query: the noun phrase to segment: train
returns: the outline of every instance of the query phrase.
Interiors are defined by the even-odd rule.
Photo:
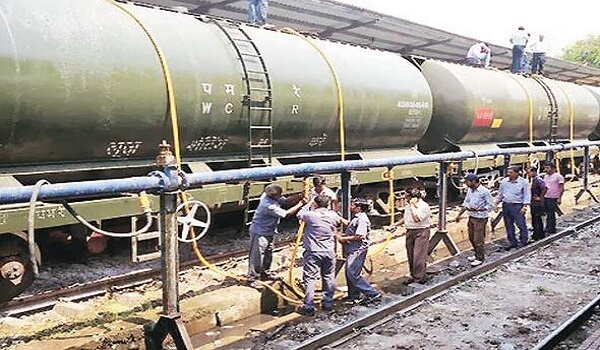
[[[266,29],[228,20],[137,3],[96,0],[16,1],[0,0],[0,132],[0,187],[31,185],[42,179],[59,182],[144,175],[151,171],[160,141],[173,139],[173,116],[169,111],[169,93],[176,102],[183,172],[193,172],[335,160],[379,158],[394,155],[426,154],[476,149],[534,145],[600,138],[600,89],[536,76],[531,77],[400,54],[307,36],[288,30]],[[27,207],[3,204],[0,208],[0,301],[8,300],[24,291],[33,280],[27,238]],[[135,227],[135,217],[142,212],[134,193],[117,197],[80,199],[71,205],[89,220],[108,225],[125,221]],[[260,194],[261,184],[244,183],[207,186],[189,193],[217,210],[235,210]],[[37,238],[58,230],[86,242],[95,234],[84,230],[59,204],[44,203],[35,208]],[[396,168],[392,175],[395,181],[433,178],[438,173],[435,164]],[[355,183],[380,183],[382,168],[353,174]],[[277,179],[288,192],[300,191],[300,184],[292,178]],[[497,166],[497,159],[483,159],[478,165]],[[132,253],[133,260],[143,261],[142,254]]]

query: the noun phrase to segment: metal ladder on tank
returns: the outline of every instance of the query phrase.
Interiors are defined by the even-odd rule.
[[[131,237],[131,262],[143,262],[159,258],[161,257],[161,250],[160,248],[162,244],[159,231],[149,231]],[[151,240],[157,240],[155,246],[156,250],[151,251],[140,254],[140,247],[138,243]],[[139,229],[138,224],[137,226],[138,218],[133,216],[131,219],[131,231],[133,232]]]
[[[248,121],[247,161],[248,167],[264,167],[272,165],[273,157],[273,135],[272,114],[273,110],[272,99],[272,86],[269,74],[263,57],[255,43],[241,25],[225,25],[215,22],[232,44],[238,56],[243,72],[243,78],[245,85],[245,94],[243,98],[243,118]],[[247,182],[244,186],[244,221],[246,225],[250,223],[259,201],[259,197],[251,196],[250,191],[251,183]]]
[[[557,144],[558,128],[559,115],[558,112],[558,104],[555,96],[551,89],[541,77],[532,76],[533,79],[542,87],[546,94],[548,99],[549,105],[548,118],[550,122],[550,126],[549,141],[550,144]]]

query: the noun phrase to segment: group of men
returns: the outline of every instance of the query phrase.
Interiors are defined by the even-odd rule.
[[[525,55],[526,50],[532,52],[533,56],[531,60],[531,74],[542,74],[544,65],[546,60],[546,53],[548,48],[543,35],[539,35],[538,40],[534,42],[530,42],[530,34],[526,32],[524,26],[519,26],[517,31],[512,36],[509,42],[513,45],[512,50],[512,58],[511,71],[514,73],[523,73],[530,72],[524,68],[526,68]]]
[[[545,175],[542,179],[538,174],[538,169],[534,167],[529,168],[527,172],[531,182],[531,186],[527,180],[519,175],[519,167],[513,166],[508,168],[506,178],[501,181],[498,193],[494,201],[489,190],[481,184],[477,175],[469,173],[465,178],[468,189],[461,210],[455,219],[459,222],[464,212],[468,211],[469,215],[468,228],[469,239],[473,247],[475,255],[470,258],[472,266],[480,265],[485,259],[484,248],[485,236],[488,219],[492,209],[498,212],[498,204],[502,202],[502,212],[508,243],[504,249],[508,250],[528,245],[529,239],[526,217],[527,208],[531,207],[531,214],[533,230],[532,240],[541,240],[548,234],[556,233],[556,212],[564,191],[564,179],[552,161],[544,166]],[[542,215],[546,215],[546,228],[544,229]],[[519,231],[518,240],[515,231],[515,224]]]
[[[513,45],[512,50],[512,58],[511,71],[514,73],[523,73],[542,74],[548,48],[543,35],[539,35],[538,40],[531,42],[529,33],[526,33],[524,27],[520,26],[510,39],[510,43]],[[465,61],[468,65],[485,68],[489,67],[492,53],[490,47],[484,42],[478,42],[470,47],[467,53]],[[524,52],[529,51],[533,54],[531,61],[531,68],[529,69],[526,60],[527,56]]]
[[[355,302],[369,303],[380,299],[382,294],[360,275],[366,258],[369,246],[368,236],[371,229],[370,219],[367,215],[370,209],[368,201],[362,198],[354,198],[351,203],[352,218],[344,219],[337,210],[339,205],[335,192],[325,186],[325,179],[316,175],[308,197],[286,198],[282,196],[282,188],[276,184],[266,185],[250,227],[251,241],[249,261],[248,280],[253,287],[260,287],[258,280],[267,280],[275,278],[269,272],[272,260],[273,241],[280,219],[297,213],[297,218],[305,223],[303,239],[303,282],[305,289],[303,304],[297,311],[304,315],[315,315],[315,283],[320,276],[323,292],[320,307],[326,311],[331,310],[335,288],[336,254],[336,242],[342,245],[342,255],[346,265],[345,271],[348,293],[345,299]],[[540,177],[536,168],[529,168],[527,172],[531,182],[520,176],[520,168],[513,166],[508,168],[506,178],[501,181],[495,201],[489,189],[482,185],[477,174],[467,174],[464,180],[468,189],[456,222],[460,221],[464,213],[468,212],[468,233],[475,255],[469,258],[472,266],[478,266],[485,261],[485,235],[490,212],[499,210],[498,204],[502,203],[502,211],[508,242],[506,250],[525,246],[529,242],[526,214],[528,206],[532,209],[533,240],[539,240],[556,231],[556,212],[564,190],[564,179],[556,170],[556,165],[550,162],[544,166],[545,176]],[[427,279],[427,264],[430,230],[431,207],[424,201],[422,191],[417,188],[408,188],[405,197],[404,216],[391,227],[404,225],[406,229],[406,248],[411,276],[404,283],[425,283]],[[543,215],[547,217],[545,230],[542,219]],[[515,224],[519,231],[519,238],[515,234]],[[286,210],[281,206],[290,206]]]
[[[353,216],[348,221],[332,208],[337,208],[337,197],[333,191],[325,186],[324,177],[316,176],[313,180],[313,185],[308,198],[300,198],[287,210],[281,207],[288,201],[282,194],[282,188],[276,184],[266,185],[250,227],[251,239],[248,279],[252,286],[259,287],[258,279],[264,280],[273,279],[269,272],[272,259],[273,237],[277,230],[277,226],[281,218],[292,215],[297,212],[297,218],[305,223],[302,243],[304,248],[303,261],[303,282],[305,289],[303,304],[297,311],[304,315],[314,315],[315,311],[314,295],[317,278],[321,277],[323,292],[321,307],[325,312],[331,310],[335,291],[336,241],[342,245],[342,252],[346,265],[345,274],[348,290],[346,299],[355,302],[370,303],[381,299],[381,293],[374,288],[361,276],[362,268],[366,258],[368,249],[368,235],[371,229],[371,224],[367,214],[370,205],[365,199],[357,198],[352,200],[350,208]],[[342,225],[347,228],[341,232]]]

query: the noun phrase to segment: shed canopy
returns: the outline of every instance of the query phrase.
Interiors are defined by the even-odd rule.
[[[268,22],[276,27],[291,27],[299,31],[313,34],[321,38],[335,40],[399,53],[405,55],[421,56],[459,63],[463,62],[467,51],[471,45],[479,40],[462,36],[380,13],[330,0],[269,0]],[[244,22],[247,18],[247,0],[142,0],[146,3],[169,8],[186,8],[188,12],[221,17]],[[549,57],[546,62],[544,75],[554,79],[584,84],[600,86],[600,70],[593,68]],[[511,61],[511,48],[491,44],[492,54],[492,66],[501,69],[509,69]]]

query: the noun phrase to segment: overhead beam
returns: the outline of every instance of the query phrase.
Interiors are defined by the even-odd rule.
[[[357,21],[353,21],[349,24],[348,25],[336,28],[329,28],[317,34],[322,38],[327,38],[331,36],[332,34],[349,30],[377,23],[379,21],[379,17],[365,22]]]
[[[225,7],[226,6],[235,2],[241,1],[239,0],[222,0],[222,1],[214,3],[207,2],[206,4],[202,5],[199,6],[191,10],[189,12],[201,14],[206,14],[206,12],[212,9]]]

